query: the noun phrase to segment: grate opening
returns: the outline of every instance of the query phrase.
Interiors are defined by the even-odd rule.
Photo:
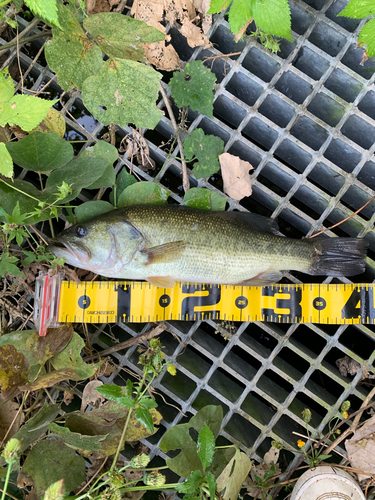
[[[214,116],[220,119],[224,123],[232,128],[237,128],[245,117],[247,113],[245,109],[233,102],[233,100],[229,99],[224,95],[220,95],[216,100],[214,104]]]
[[[357,43],[352,43],[341,60],[342,63],[368,81],[372,77],[375,70],[375,62],[371,59],[367,60],[363,65],[361,65],[364,49],[360,50],[357,49]]]
[[[232,144],[228,150],[228,152],[232,154],[241,158],[242,160],[250,162],[253,166],[255,168],[258,166],[262,158],[260,154],[252,148],[246,144],[242,142],[237,141]],[[248,200],[244,201],[247,202]]]
[[[293,334],[290,339],[297,341],[299,345],[307,347],[311,352],[311,353],[315,359],[326,346],[326,340],[317,333],[307,326],[301,325]]]
[[[260,436],[261,432],[257,427],[237,413],[234,413],[231,419],[225,427],[225,431],[233,438],[243,443],[243,445],[249,448],[252,447],[257,438]]]
[[[311,163],[312,157],[309,153],[305,151],[293,141],[289,139],[284,139],[280,146],[276,149],[274,154],[275,158],[282,162],[293,170],[298,173],[304,172],[305,168]]]
[[[328,146],[324,153],[324,156],[333,163],[345,171],[351,173],[354,169],[361,159],[361,153],[348,144],[344,140],[338,139],[333,139]]]
[[[320,10],[324,7],[325,3],[325,0],[303,0],[303,2],[311,7],[316,10]]]
[[[292,17],[291,22],[292,20],[292,30],[302,36],[307,30],[314,19],[312,13],[308,12],[302,4],[300,5],[296,3],[291,3],[290,6]]]
[[[163,377],[163,387],[168,390],[177,397],[184,401],[188,400],[197,387],[195,382],[179,370],[178,370],[176,375],[173,377]]]
[[[318,93],[313,99],[307,108],[307,109],[317,117],[332,127],[334,127],[338,124],[345,113],[345,108],[336,101],[323,93]]]
[[[356,143],[364,149],[368,149],[372,146],[375,141],[375,127],[369,124],[369,123],[358,116],[352,114],[346,121],[341,130],[344,135]]]
[[[355,332],[355,339],[353,336],[354,331],[351,329],[347,329],[340,335],[340,343],[352,351],[366,361],[373,352],[373,342],[375,337],[374,333],[370,338],[367,334],[366,336],[362,331]],[[358,342],[354,340],[358,338]]]
[[[374,120],[375,118],[375,92],[373,91],[368,91],[361,100],[358,105],[358,109],[367,115]]]
[[[288,408],[297,417],[300,419],[303,419],[302,414],[303,410],[306,408],[310,409],[311,413],[311,420],[308,424],[313,427],[318,427],[321,422],[327,414],[327,410],[312,398],[301,392],[298,392],[291,403]],[[306,432],[303,434],[306,435]]]
[[[282,58],[283,59],[287,59],[296,46],[296,42],[289,42],[291,41],[285,39],[281,39],[280,42],[280,48],[278,54],[278,56]]]
[[[207,357],[203,356],[201,352],[195,349],[190,346],[188,346],[180,356],[179,354],[178,361],[180,365],[181,365],[198,378],[203,378],[206,376],[212,365],[212,361]]]
[[[318,187],[326,193],[330,195],[337,195],[345,182],[345,178],[338,173],[327,166],[326,164],[319,162],[315,166],[308,176],[309,181]]]
[[[312,85],[301,78],[291,71],[286,71],[288,72],[283,73],[276,83],[275,88],[281,92],[289,98],[298,104],[302,104],[305,100],[311,93],[313,88]]]
[[[352,19],[344,17],[336,17],[346,6],[348,2],[345,0],[339,0],[332,3],[330,7],[326,10],[325,14],[329,19],[333,21],[340,26],[350,32],[354,32],[362,21],[357,19]]]
[[[347,39],[346,37],[334,29],[326,23],[320,22],[315,26],[308,40],[328,54],[334,57],[337,56],[345,44]]]
[[[294,60],[293,63],[294,66],[308,76],[315,80],[320,80],[324,73],[330,68],[330,64],[328,60],[323,57],[319,55],[313,50],[306,46],[301,47]]]
[[[213,44],[214,48],[218,50],[224,54],[231,54],[237,52],[242,52],[245,46],[244,40],[240,40],[237,44],[234,40],[234,38],[228,30],[227,25],[219,25],[210,38],[210,39]],[[228,56],[233,60],[237,60],[239,57],[239,55],[232,55]]]
[[[357,186],[351,185],[341,199],[341,203],[351,209],[355,211],[359,209],[365,205],[372,197]],[[361,210],[360,216],[367,221],[370,220],[374,213],[375,205],[375,201],[371,201],[365,208]]]
[[[371,188],[371,189],[375,189],[375,163],[371,161],[367,161],[363,166],[357,177],[359,181],[360,181]]]
[[[192,407],[197,411],[208,405],[219,405],[222,407],[224,416],[228,413],[229,409],[228,405],[223,400],[218,398],[209,391],[205,390],[206,389],[201,389],[197,396],[191,404]]]
[[[233,370],[249,381],[252,380],[262,365],[260,361],[246,351],[235,345],[228,354],[224,357],[224,363]]]
[[[321,126],[306,116],[301,116],[293,126],[290,131],[292,135],[316,151],[320,149],[320,148],[328,138],[328,132]]]
[[[309,368],[310,364],[306,359],[304,359],[287,347],[283,347],[279,354],[274,358],[273,364],[278,368],[284,372],[296,381],[300,380]]]
[[[272,127],[265,123],[261,119],[254,117],[249,121],[247,125],[243,128],[242,133],[244,137],[250,140],[255,144],[262,149],[266,151],[270,150],[276,140],[278,136],[277,131],[273,130]]]
[[[320,370],[315,370],[310,376],[309,380],[306,386],[309,390],[317,396],[326,401],[331,405],[335,403],[336,396],[342,392],[342,386],[334,380],[332,376],[330,377],[324,373]]]
[[[286,443],[293,448],[296,449],[296,443],[298,439],[293,433],[294,432],[301,434],[306,434],[306,429],[288,416],[283,414],[273,428],[273,433],[275,434]]]
[[[259,108],[259,112],[266,117],[272,121],[277,125],[283,128],[287,126],[290,121],[294,118],[294,109],[276,96],[274,95],[268,95]]]
[[[276,413],[276,408],[269,403],[264,399],[254,392],[250,392],[246,397],[241,406],[241,409],[262,425],[267,426]]]
[[[242,63],[243,67],[265,82],[270,82],[280,67],[280,64],[267,54],[265,50],[262,50],[255,47],[252,47],[244,59]]]
[[[260,378],[256,386],[262,391],[270,396],[276,401],[282,404],[292,391],[294,387],[282,377],[275,373],[272,369],[267,369],[264,373]]]
[[[238,98],[249,106],[253,106],[258,99],[264,91],[263,86],[247,77],[242,71],[237,71],[231,78],[226,86],[226,90],[230,92],[234,96]]]
[[[209,386],[222,396],[228,401],[235,403],[241,396],[245,388],[245,385],[241,383],[238,379],[227,372],[221,368],[217,368],[211,377],[208,382]]]
[[[363,84],[359,81],[350,75],[339,68],[335,68],[324,84],[327,89],[328,89],[343,99],[348,102],[354,102],[356,98],[363,88]]]

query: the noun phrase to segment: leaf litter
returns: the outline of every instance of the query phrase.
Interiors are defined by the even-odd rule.
[[[252,183],[249,171],[253,169],[253,167],[250,163],[240,159],[239,157],[226,153],[224,153],[219,156],[224,187],[223,190],[227,195],[236,200],[240,200],[252,194]]]

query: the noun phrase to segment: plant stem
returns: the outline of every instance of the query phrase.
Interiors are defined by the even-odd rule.
[[[5,500],[5,499],[7,488],[9,481],[10,476],[12,467],[12,462],[8,464],[8,467],[6,476],[5,480],[4,487],[1,500]]]
[[[4,1],[0,3],[0,7],[2,7],[10,3],[12,0],[4,0]]]
[[[122,448],[123,444],[125,441],[125,437],[127,428],[130,421],[130,418],[133,410],[134,409],[130,408],[129,409],[126,421],[120,439],[113,462],[111,466],[110,471],[111,472],[113,471],[117,461],[120,451]]]
[[[180,484],[181,483],[171,483],[173,484],[168,484],[160,486],[140,486],[136,487],[128,488],[125,487],[120,489],[121,492],[126,492],[146,490],[160,491],[167,490],[173,490],[177,488]]]
[[[0,181],[9,187],[10,187],[15,190],[21,193],[22,194],[27,195],[25,196],[29,197],[34,200],[39,202],[39,199],[34,197],[23,191],[19,189],[14,186],[13,186],[2,179]]]
[[[45,32],[39,33],[31,36],[27,38],[23,39],[17,41],[17,40],[7,43],[9,44],[3,45],[0,49],[0,53],[5,52],[10,48],[19,45],[19,46],[32,41],[36,39],[48,37],[52,35],[52,31],[47,31]],[[1,3],[0,6],[1,8]]]

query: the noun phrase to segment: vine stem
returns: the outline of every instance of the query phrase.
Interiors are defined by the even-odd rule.
[[[131,415],[134,409],[130,408],[129,409],[129,410],[125,424],[120,439],[113,462],[110,469],[110,472],[112,472],[115,466],[121,449],[125,440],[126,431],[129,424]]]
[[[160,91],[161,93],[168,111],[169,116],[174,130],[177,137],[177,140],[180,152],[182,168],[183,182],[183,188],[186,193],[190,189],[190,184],[187,171],[187,167],[185,159],[183,152],[183,146],[182,141],[180,135],[180,131],[179,127],[176,122],[170,102],[168,97],[161,83],[160,84]]]
[[[12,466],[12,462],[8,464],[7,474],[6,475],[3,492],[2,491],[2,496],[1,500],[5,500],[6,494],[7,489],[10,477]]]
[[[23,39],[19,39],[8,43],[9,44],[3,45],[0,49],[0,54],[7,51],[10,48],[18,45],[22,45],[24,44],[40,38],[44,38],[49,37],[52,35],[52,31],[47,31],[45,32],[39,33]],[[1,8],[1,3],[0,6]]]

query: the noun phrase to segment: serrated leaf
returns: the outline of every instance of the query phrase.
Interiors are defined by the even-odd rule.
[[[60,27],[58,14],[57,11],[57,5],[56,0],[25,0],[25,3],[36,16],[36,17],[40,17],[45,20],[54,25]]]
[[[66,444],[76,449],[87,450],[91,450],[91,451],[100,449],[100,442],[104,440],[108,435],[98,435],[90,436],[72,432],[66,427],[63,427],[52,422],[49,427],[50,430],[53,436],[61,438]]]
[[[33,479],[34,485],[38,496],[40,499],[49,486],[59,480],[63,478],[66,492],[70,492],[82,483],[86,479],[84,458],[76,454],[75,450],[67,446],[61,441],[49,439],[37,443],[33,446],[24,463],[22,469],[27,475]]]
[[[367,22],[362,29],[358,37],[358,46],[367,45],[365,54],[370,58],[375,56],[375,18]]]
[[[60,5],[58,7],[59,18],[62,26],[61,30],[53,29],[53,39],[48,41],[45,48],[45,55],[48,64],[57,75],[59,84],[64,90],[69,91],[73,86],[82,89],[82,85],[85,79],[92,75],[103,63],[102,52],[98,46],[91,40],[86,35],[73,13],[66,6]]]
[[[208,11],[207,10],[207,14],[214,14],[219,13],[223,10],[227,8],[230,4],[232,0],[211,0],[210,7]]]
[[[8,103],[0,102],[0,126],[4,126],[8,123],[10,125],[18,125],[24,130],[28,132],[35,128],[45,117],[49,108],[55,104],[59,99],[49,101],[37,98],[37,97],[25,95],[14,95]]]
[[[3,253],[0,258],[0,276],[4,277],[6,273],[13,276],[25,276],[15,264],[18,260],[13,257],[10,256],[5,253]]]
[[[357,19],[368,17],[375,15],[375,5],[374,0],[351,0],[344,9],[337,14],[337,16],[344,16],[352,18]]]
[[[182,205],[203,210],[221,211],[225,210],[226,202],[226,198],[206,188],[190,188],[185,194],[183,200]]]
[[[6,144],[7,149],[16,164],[23,168],[33,171],[40,172],[48,172],[60,168],[69,162],[73,157],[74,153],[72,145],[58,136],[55,132],[51,132],[47,134],[37,131],[26,136],[22,139],[16,142],[11,142]]]
[[[105,54],[112,58],[127,59],[135,61],[145,61],[144,48],[139,44],[158,42],[165,39],[165,35],[160,31],[146,24],[146,23],[118,13],[110,12],[104,12],[87,17],[83,23],[84,27],[96,40],[99,46]]]
[[[251,462],[248,456],[237,448],[235,454],[228,464],[217,479],[217,490],[221,495],[224,500],[237,500],[241,487],[251,468]]]
[[[11,213],[17,202],[19,202],[21,211],[23,213],[29,213],[34,211],[38,204],[41,192],[33,186],[30,182],[22,181],[16,179],[7,183],[26,193],[30,194],[33,198],[27,196],[0,181],[0,192],[1,206],[7,213]],[[40,216],[27,217],[27,224],[33,224],[39,221],[45,220],[49,218],[48,210]],[[0,215],[0,219],[4,221],[4,218]]]
[[[231,32],[235,34],[239,32],[243,26],[245,26],[253,17],[252,2],[248,0],[233,0],[229,13],[229,17],[228,18]]]
[[[13,97],[14,93],[14,85],[12,77],[10,76],[8,67],[1,71],[0,72],[0,102],[3,101],[5,102],[10,100]],[[1,113],[1,109],[0,107],[0,111]]]
[[[131,185],[137,183],[137,181],[135,177],[129,173],[127,171],[125,166],[117,176],[115,184],[116,186],[116,204],[118,204],[119,197],[126,188]],[[115,189],[112,189],[112,190],[109,196],[110,202],[115,205],[114,201]]]
[[[214,500],[215,498],[215,493],[217,488],[217,484],[214,476],[212,472],[207,472],[206,474],[206,478],[209,489],[210,496],[211,500]]]
[[[127,187],[121,194],[118,200],[118,207],[122,207],[137,204],[166,204],[170,193],[170,191],[152,182],[145,181],[141,181]]]
[[[198,163],[194,164],[193,173],[197,179],[208,177],[218,172],[220,168],[218,157],[224,150],[224,141],[218,137],[211,135],[205,135],[202,129],[195,129],[188,138],[184,141],[183,150],[185,157],[188,161],[192,160],[194,157],[198,159]]]
[[[76,376],[75,378],[69,377],[73,380],[83,380],[92,377],[103,362],[99,362],[94,364],[86,364],[81,357],[81,351],[85,344],[84,340],[76,333],[74,331],[72,339],[66,347],[59,353],[51,358],[50,362],[55,370],[66,369],[71,369],[75,372]]]
[[[104,384],[101,386],[94,389],[106,398],[114,401],[118,403],[127,408],[135,408],[135,401],[130,397],[125,394],[125,390],[122,387],[115,385]]]
[[[252,0],[252,7],[254,19],[256,26],[267,33],[285,38],[292,42],[291,31],[291,15],[288,0]],[[234,0],[231,10],[231,12],[236,2],[240,2],[247,3],[247,0]]]
[[[215,440],[214,436],[212,432],[207,425],[204,425],[200,431],[198,437],[198,442],[197,444],[198,448],[197,453],[201,460],[202,464],[204,470],[211,465],[214,456],[215,450]]]
[[[175,72],[169,83],[174,101],[179,108],[189,106],[192,110],[196,110],[210,117],[213,117],[213,93],[216,77],[209,69],[205,67],[202,61],[193,61],[185,65],[184,72]]]
[[[191,472],[189,476],[187,478],[183,483],[179,483],[176,489],[180,493],[184,493],[190,495],[194,494],[199,488],[202,482],[203,476],[202,472],[200,470],[196,470],[192,472]]]
[[[98,189],[102,187],[106,187],[114,185],[116,177],[115,171],[113,167],[113,163],[118,160],[118,153],[116,148],[110,144],[105,141],[98,141],[94,146],[86,148],[84,152],[79,156],[81,157],[100,158],[107,162],[108,166],[101,177],[88,186],[88,189]]]
[[[0,174],[4,176],[9,178],[13,178],[14,173],[13,164],[12,158],[7,149],[5,143],[0,143],[0,156],[1,160],[0,167]]]
[[[152,417],[149,410],[141,407],[138,407],[135,412],[135,416],[138,421],[151,433],[154,433],[154,427]]]
[[[60,112],[53,108],[50,108],[47,113],[45,118],[39,123],[37,127],[32,130],[31,133],[38,131],[47,134],[51,132],[56,133],[60,138],[64,138],[66,130],[66,125],[64,117]]]
[[[162,112],[157,108],[156,103],[158,97],[161,74],[150,67],[134,61],[128,61],[116,59],[112,59],[107,61],[97,70],[95,74],[84,81],[82,88],[82,97],[84,105],[95,117],[105,125],[115,123],[123,127],[131,123],[139,127],[155,128],[162,116]]]
[[[78,223],[84,222],[84,221],[97,216],[108,212],[113,210],[115,208],[110,203],[102,200],[92,201],[86,202],[79,206],[75,208],[75,213]]]
[[[212,430],[215,439],[219,432],[223,416],[223,411],[221,406],[209,405],[199,410],[197,414],[190,419],[189,423],[177,425],[167,430],[162,439],[159,446],[162,451],[166,453],[171,450],[181,449],[179,454],[175,457],[166,461],[169,468],[174,472],[182,477],[188,477],[191,472],[195,470],[199,470],[203,471],[201,461],[197,453],[197,444],[192,438],[189,431],[190,428],[194,428],[198,433],[205,424]]]
[[[152,399],[148,397],[143,397],[139,402],[139,406],[143,408],[148,410],[152,408],[156,408],[158,406],[156,402]]]

